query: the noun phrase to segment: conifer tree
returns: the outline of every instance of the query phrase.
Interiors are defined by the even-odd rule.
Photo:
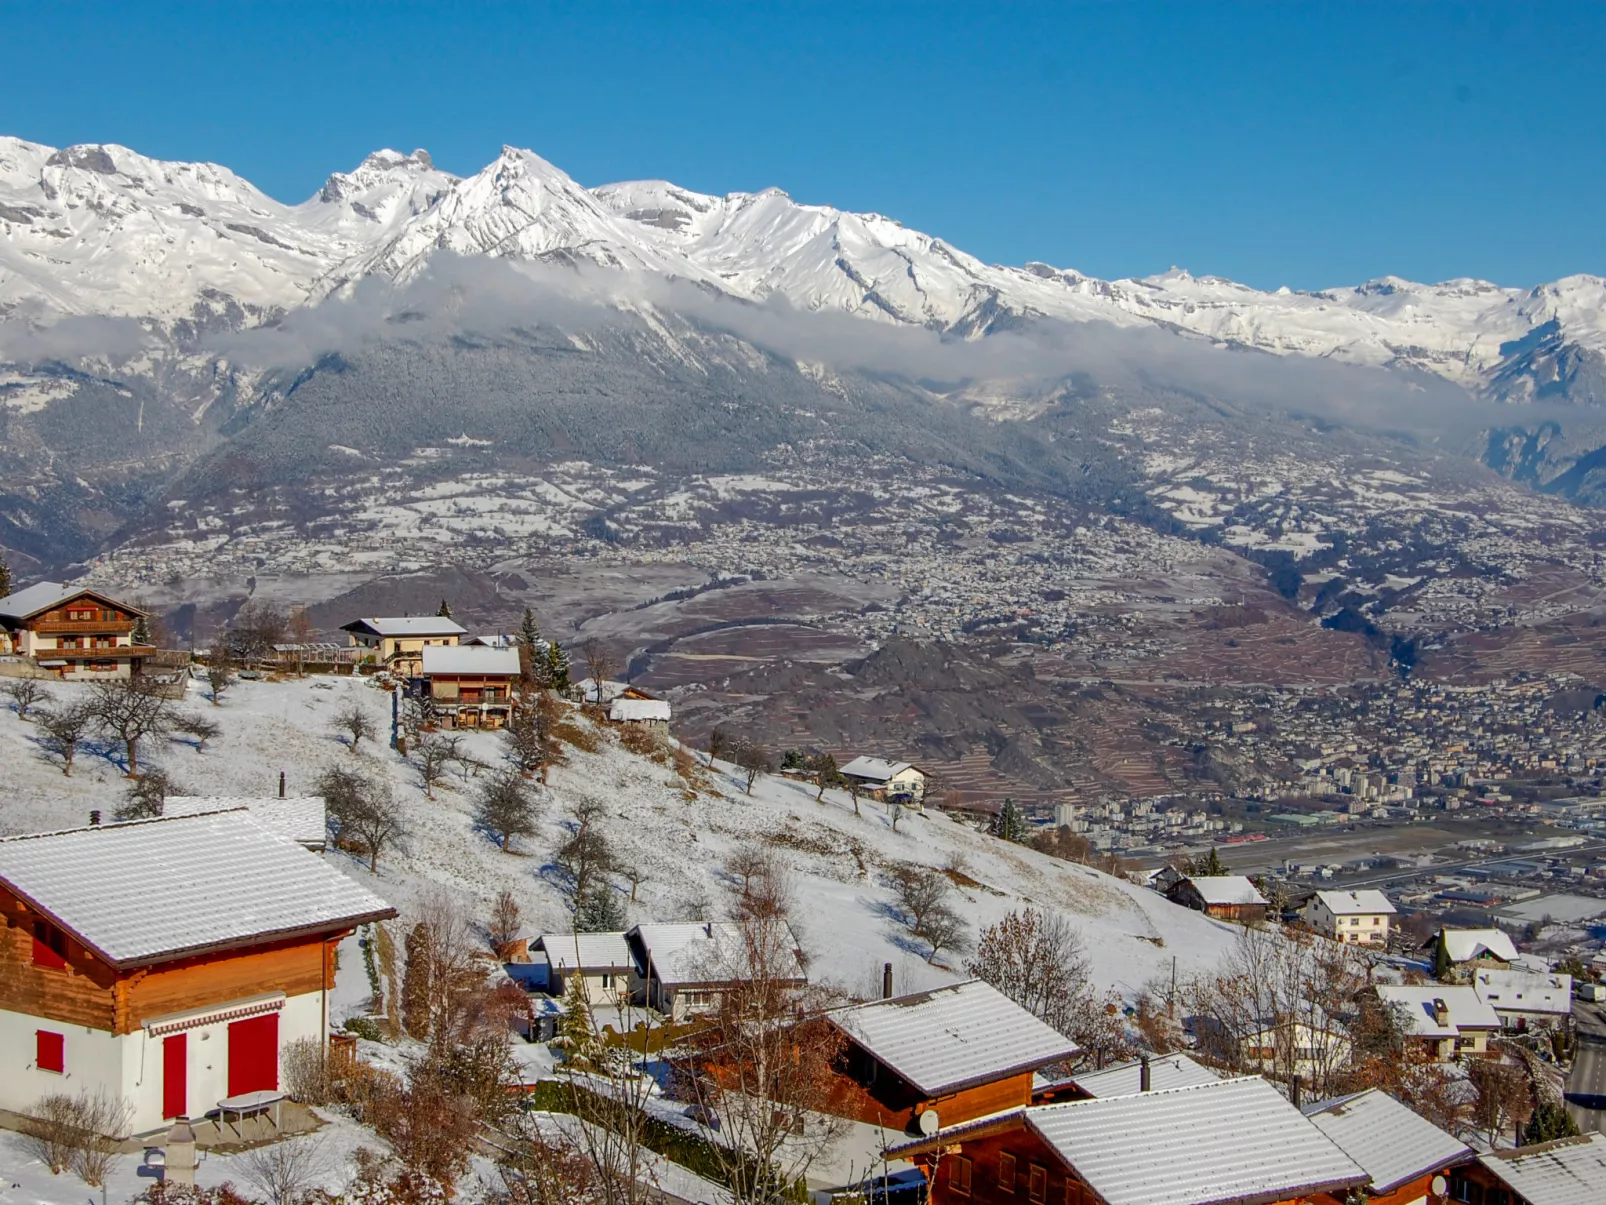
[[[575,916],[575,928],[577,932],[617,932],[625,929],[627,919],[624,905],[617,892],[604,880],[593,885],[579,901]]]
[[[546,684],[549,689],[561,692],[567,689],[570,684],[570,665],[568,656],[555,639],[548,644],[546,663]]]
[[[6,597],[14,591],[12,572],[4,556],[0,554],[0,598]]]
[[[440,604],[439,608],[437,612],[437,617],[452,618],[452,614],[447,601],[443,599]]]
[[[1014,843],[1022,843],[1026,841],[1028,833],[1025,817],[1012,798],[1006,798],[1000,811],[994,818],[989,826],[989,832],[993,835]]]
[[[405,941],[405,957],[401,995],[401,1010],[403,1027],[410,1036],[421,1041],[429,1037],[431,1012],[430,1007],[432,958],[431,953],[431,933],[427,923],[419,922],[409,932]]]
[[[523,646],[532,650],[543,643],[543,638],[537,622],[532,610],[526,606],[520,623],[519,632],[519,641]]]
[[[574,1069],[584,1069],[594,1065],[601,1046],[585,991],[583,976],[577,972],[570,976],[564,995],[564,1011],[558,1023],[554,1044],[563,1049],[567,1063]]]
[[[136,645],[147,646],[151,643],[151,631],[148,616],[140,615],[136,619],[131,636],[132,643]]]
[[[1231,871],[1221,860],[1216,848],[1212,847],[1207,858],[1200,863],[1197,874],[1202,877],[1217,877],[1230,875]]]

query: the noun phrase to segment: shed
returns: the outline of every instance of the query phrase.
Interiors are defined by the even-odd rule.
[[[1373,1198],[1398,1194],[1402,1200],[1415,1200],[1428,1193],[1433,1176],[1473,1159],[1473,1151],[1460,1141],[1380,1090],[1372,1089],[1308,1106],[1303,1111],[1313,1124],[1367,1172],[1371,1181],[1366,1190]]]

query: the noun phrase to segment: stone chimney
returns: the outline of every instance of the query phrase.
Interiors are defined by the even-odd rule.
[[[1438,1026],[1446,1028],[1449,1024],[1449,1010],[1446,1001],[1442,998],[1436,998],[1432,1001],[1435,1020]]]

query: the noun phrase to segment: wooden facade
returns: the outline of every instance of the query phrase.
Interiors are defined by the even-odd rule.
[[[333,986],[336,948],[348,929],[159,962],[153,966],[121,970],[111,967],[73,937],[0,885],[0,907],[4,910],[5,930],[0,936],[0,1009],[116,1034],[132,1033],[148,1018],[224,1004],[248,996],[279,991],[289,996],[326,990]]]
[[[835,1065],[828,1109],[832,1114],[891,1129],[912,1131],[920,1114],[935,1109],[941,1125],[948,1126],[1032,1103],[1033,1073],[1028,1070],[934,1096],[922,1092],[857,1044],[848,1041]]]
[[[430,696],[443,725],[452,728],[501,728],[508,723],[514,706],[518,674],[451,674],[435,673],[427,679]]]
[[[126,676],[138,673],[145,659],[157,652],[151,645],[134,643],[133,634],[146,612],[91,590],[79,590],[54,599],[41,609],[22,615],[0,615],[0,651],[22,656],[64,678]],[[26,597],[29,592],[20,592],[12,598]]]
[[[1266,919],[1267,905],[1263,903],[1208,903],[1189,879],[1182,879],[1163,893],[1172,902],[1206,914],[1212,918],[1246,924],[1258,924]]]

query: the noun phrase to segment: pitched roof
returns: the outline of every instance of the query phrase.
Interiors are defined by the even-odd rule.
[[[537,939],[536,944],[546,955],[549,963],[554,969],[569,968],[582,971],[592,969],[628,969],[634,965],[624,932],[574,933],[543,933]]]
[[[321,796],[282,797],[185,796],[168,796],[163,803],[162,816],[167,817],[187,816],[208,812],[244,809],[265,828],[304,845],[323,846],[327,839],[327,819],[325,798]]]
[[[517,676],[520,672],[520,660],[517,648],[499,648],[480,646],[429,646],[422,649],[422,672],[424,676],[447,674],[502,676]]]
[[[1520,970],[1479,969],[1475,972],[1473,986],[1480,999],[1500,1012],[1516,1012],[1561,1015],[1570,1015],[1572,1011],[1572,978],[1570,974],[1554,973],[1541,974]]]
[[[1429,1038],[1456,1037],[1462,1029],[1500,1029],[1501,1023],[1495,1010],[1481,1000],[1471,986],[1438,984],[1418,985],[1401,985],[1381,984],[1375,989],[1383,1003],[1401,1006],[1405,1020],[1413,1036]],[[1436,1005],[1440,1000],[1446,1006],[1447,1024],[1439,1024]]]
[[[853,1041],[928,1097],[1030,1070],[1075,1055],[1075,1043],[980,979],[833,1011],[828,1017]]]
[[[1606,1134],[1593,1133],[1583,1137],[1569,1138],[1539,1146],[1481,1155],[1480,1163],[1533,1205],[1597,1205],[1606,1198]]]
[[[1518,953],[1510,937],[1500,929],[1445,929],[1441,931],[1450,961],[1459,963],[1472,960],[1486,953],[1507,962],[1513,961]]]
[[[1314,894],[1333,915],[1393,914],[1397,911],[1383,892],[1375,889],[1363,889],[1348,891],[1319,891]]]
[[[729,921],[640,924],[627,932],[626,937],[640,943],[642,948],[635,960],[638,969],[645,971],[645,962],[650,960],[653,974],[662,984],[670,986],[735,981],[745,977],[744,969],[748,960],[741,925]],[[774,972],[790,979],[806,980],[806,974],[797,955],[796,942],[788,927],[787,948]]]
[[[667,700],[622,698],[616,698],[610,703],[609,719],[616,722],[651,721],[668,721],[671,717],[671,705]]]
[[[147,613],[128,604],[119,602],[96,590],[55,582],[43,581],[0,598],[0,617],[21,620],[49,610],[81,595],[88,594],[106,603],[138,615]]]
[[[467,629],[448,617],[430,616],[413,617],[370,617],[360,618],[341,626],[344,631],[361,631],[378,636],[393,637],[411,637],[457,635],[465,635]]]
[[[1387,1193],[1409,1181],[1471,1158],[1472,1150],[1455,1138],[1380,1090],[1370,1090],[1305,1107],[1305,1116],[1343,1151],[1366,1170],[1372,1181],[1370,1189],[1374,1196]]]
[[[298,844],[263,827],[243,809],[109,825],[0,840],[0,880],[114,967],[129,968],[187,955],[253,945],[272,938],[329,931],[396,914],[388,904]]]
[[[870,781],[885,782],[906,770],[914,768],[911,763],[893,761],[867,756],[859,756],[841,767],[841,774]]]
[[[1366,1183],[1367,1173],[1286,1101],[1276,1089],[1259,1077],[1242,1077],[1179,1088],[1020,1109],[940,1131],[931,1137],[891,1147],[886,1154],[897,1157],[950,1144],[970,1135],[1023,1125],[1033,1131],[1109,1205],[1262,1205],[1325,1191],[1339,1191]]]
[[[1150,1062],[1151,1089],[1158,1090],[1208,1083],[1220,1078],[1214,1071],[1196,1062],[1186,1055],[1178,1053],[1152,1058]],[[1071,1077],[1077,1088],[1095,1098],[1134,1094],[1141,1088],[1141,1060]]]
[[[1251,880],[1245,876],[1228,875],[1224,876],[1189,876],[1185,881],[1192,884],[1207,905],[1264,905],[1268,903],[1255,887]]]

